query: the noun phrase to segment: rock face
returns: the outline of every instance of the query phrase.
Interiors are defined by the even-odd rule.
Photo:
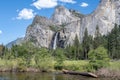
[[[117,13],[115,14],[115,22],[120,25],[120,0],[115,0],[114,6],[115,5],[115,13]],[[113,1],[114,2],[114,1]]]
[[[71,13],[68,9],[62,6],[57,6],[55,10],[55,13],[53,14],[51,20],[52,18],[52,21],[60,25],[63,24],[67,23],[71,23],[71,22],[79,20],[79,17],[77,17]]]
[[[117,15],[116,11],[116,7],[115,3],[120,3],[120,1],[118,0],[119,1],[115,0],[101,0],[100,4],[99,5],[95,11],[89,15],[85,16],[82,20],[82,24],[80,32],[81,38],[83,37],[84,31],[86,27],[88,30],[88,32],[89,34],[94,36],[95,30],[97,25],[98,26],[99,26],[101,34],[105,34],[109,31],[111,31],[111,29],[115,26],[113,25],[117,22],[115,21],[116,17],[115,16]]]
[[[96,26],[98,26],[102,35],[107,34],[113,28],[115,23],[120,24],[120,0],[101,0],[99,5],[96,10],[92,13],[88,15],[83,15],[78,12],[74,10],[70,10],[62,6],[57,6],[55,9],[55,11],[51,18],[49,19],[37,15],[34,19],[32,23],[27,29],[25,39],[27,41],[32,41],[36,46],[43,47],[51,48],[62,47],[64,48],[67,45],[72,45],[74,41],[76,35],[78,37],[81,42],[84,35],[85,28],[87,28],[89,35],[90,35],[94,36],[96,28]]]
[[[79,39],[80,37],[79,33],[80,31],[80,25],[81,27],[80,23],[81,19],[81,14],[73,10],[69,10],[62,6],[58,6],[57,8],[56,6],[55,12],[52,17],[53,18],[51,18],[53,22],[57,23],[57,25],[61,25],[59,26],[63,27],[63,29],[59,31],[59,36],[58,34],[59,38],[58,39],[60,40],[57,40],[63,43],[64,43],[64,48],[67,43],[67,45],[70,44],[70,45],[74,43],[73,42],[75,38],[76,34],[77,35]],[[59,46],[60,45],[62,44],[58,42]]]
[[[54,32],[51,30],[49,26],[51,25],[55,25],[54,24],[51,20],[46,19],[48,18],[42,17],[37,15],[34,19],[32,24],[27,28],[26,37],[25,35],[25,40],[30,41],[32,41],[36,46],[43,47],[47,47],[48,48],[50,46]]]

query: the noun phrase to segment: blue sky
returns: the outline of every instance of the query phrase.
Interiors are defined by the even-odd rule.
[[[0,5],[0,11],[1,9],[0,14],[0,44],[4,44],[4,45],[20,37],[23,37],[24,36],[26,32],[26,28],[31,24],[33,19],[36,14],[50,18],[50,17],[53,13],[54,12],[54,8],[58,5],[62,5],[70,9],[74,9],[78,11],[83,14],[89,14],[95,10],[98,5],[100,0],[6,0],[8,1],[4,0],[1,0]]]

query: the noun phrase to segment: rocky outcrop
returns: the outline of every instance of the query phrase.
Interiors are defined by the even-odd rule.
[[[43,47],[48,47],[46,48],[50,47],[50,46],[54,32],[51,30],[49,26],[52,25],[54,25],[54,23],[50,20],[44,17],[39,16],[37,15],[34,19],[32,24],[27,28],[27,30],[25,38],[26,41],[32,41],[36,46]]]
[[[49,19],[37,15],[34,19],[32,23],[27,29],[26,33],[25,40],[29,41],[29,40],[33,42],[36,46],[42,47],[46,47],[49,48],[55,46],[59,47],[63,47],[63,48],[67,45],[72,45],[74,41],[76,34],[79,39],[81,42],[84,35],[85,28],[87,28],[89,35],[91,35],[94,37],[95,32],[96,28],[96,26],[98,26],[102,35],[107,34],[113,28],[115,23],[120,24],[120,0],[101,0],[99,5],[94,12],[88,15],[83,15],[78,12],[74,10],[69,10],[66,8],[62,6],[57,6],[55,9],[55,11],[51,18]]]
[[[55,10],[54,15],[53,13],[51,20],[52,18],[52,21],[60,25],[63,24],[71,23],[71,22],[79,20],[81,18],[74,16],[76,15],[71,14],[73,13],[71,12],[66,8],[62,6],[57,6]]]
[[[115,22],[120,25],[120,0],[115,0],[114,6],[115,4],[115,14],[116,12],[115,17]],[[113,3],[114,1],[114,0],[112,1]]]

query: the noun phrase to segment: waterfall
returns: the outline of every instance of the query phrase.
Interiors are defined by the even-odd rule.
[[[53,49],[55,50],[57,46],[57,40],[58,32],[56,32],[53,43]]]

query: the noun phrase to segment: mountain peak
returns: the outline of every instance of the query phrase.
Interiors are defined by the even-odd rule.
[[[71,11],[63,6],[60,5],[56,7],[53,15],[52,14],[52,18],[51,18],[53,22],[54,22],[61,25],[62,24],[66,23],[70,23],[70,22],[78,20],[78,17],[74,16],[76,15],[73,15]]]
[[[58,5],[58,7],[57,5],[55,9],[66,9],[64,6],[60,5]]]
[[[63,15],[61,14],[69,15],[70,13],[68,9],[63,6],[60,5],[56,7],[54,13],[55,14],[60,14]]]

